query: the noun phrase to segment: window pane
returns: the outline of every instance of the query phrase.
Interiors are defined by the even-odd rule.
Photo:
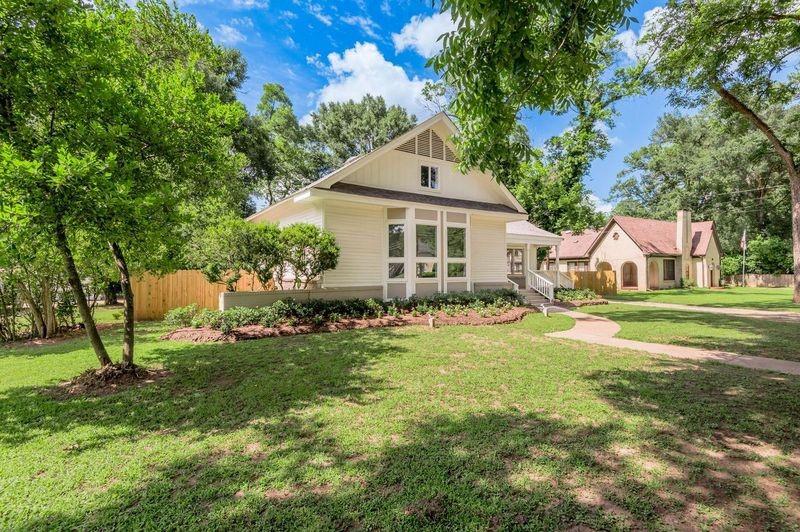
[[[437,264],[434,262],[427,262],[425,263],[417,263],[416,269],[418,278],[437,278]]]
[[[421,166],[421,176],[420,183],[422,187],[429,187],[429,167],[425,165]]]
[[[388,266],[388,275],[390,279],[403,278],[404,276],[404,263],[390,263]]]
[[[664,260],[664,280],[675,280],[675,260]]]
[[[416,257],[437,257],[437,247],[436,226],[424,225],[416,225]]]
[[[404,246],[404,224],[391,224],[388,226],[389,242],[389,257],[405,257]]]
[[[462,263],[448,263],[448,277],[466,277],[466,264]]]
[[[466,258],[465,252],[466,232],[466,228],[451,227],[447,227],[447,235],[448,257],[455,258]]]
[[[439,188],[438,187],[438,167],[430,167],[430,188],[435,189]]]

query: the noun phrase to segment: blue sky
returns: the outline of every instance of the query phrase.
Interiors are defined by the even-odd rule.
[[[313,0],[178,0],[182,9],[194,14],[217,42],[240,49],[248,61],[248,78],[238,97],[251,109],[255,109],[264,82],[277,82],[284,86],[300,118],[314,110],[320,102],[361,98],[365,93],[382,94],[389,103],[401,104],[422,119],[431,113],[417,96],[426,79],[437,78],[432,70],[425,67],[426,59],[437,52],[436,37],[450,27],[449,17],[436,13],[429,0],[346,0],[323,3]],[[611,154],[593,165],[587,185],[600,200],[601,208],[618,173],[624,166],[623,159],[628,153],[645,144],[659,116],[668,110],[664,94],[658,93],[623,101],[618,107],[620,114],[610,135],[613,144]],[[551,136],[561,133],[569,121],[569,116],[538,115],[530,111],[524,120],[537,146]],[[629,13],[640,21],[620,36],[628,52],[635,54],[635,41],[647,13],[660,5],[663,1],[649,0],[638,3]]]

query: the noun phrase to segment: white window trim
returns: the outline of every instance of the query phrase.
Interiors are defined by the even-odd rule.
[[[384,288],[383,292],[384,300],[389,300],[388,289],[390,284],[395,285],[401,285],[405,286],[405,290],[404,297],[408,297],[410,293],[410,285],[413,281],[414,277],[409,274],[409,247],[411,244],[410,228],[413,223],[413,208],[405,208],[405,218],[388,218],[388,209],[384,209],[384,237],[382,240],[382,254],[384,258],[382,275]],[[388,231],[389,225],[394,225],[399,224],[404,225],[404,257],[389,257],[389,244]],[[391,262],[402,262],[404,265],[404,278],[389,278],[388,268]]]
[[[434,164],[430,161],[439,161],[433,158],[429,161],[422,159],[418,159],[418,168],[416,180],[418,190],[436,193],[441,193],[442,185],[442,175],[441,166],[437,164]],[[421,170],[423,166],[430,168],[437,168],[437,188],[426,187],[421,185]],[[430,171],[429,173],[429,184],[430,182]]]
[[[442,211],[437,211],[437,220],[420,220],[415,218],[413,221],[414,228],[413,247],[414,255],[413,272],[412,276],[415,282],[431,283],[436,282],[438,283],[442,277],[441,266],[441,253],[440,249],[441,245],[441,215]],[[436,228],[436,237],[437,241],[435,246],[436,256],[432,257],[423,257],[417,256],[417,225],[431,226]],[[436,264],[436,277],[417,277],[417,264],[422,263],[429,263],[432,262]]]
[[[444,272],[443,276],[446,282],[469,282],[469,263],[468,258],[470,255],[469,243],[470,239],[469,216],[467,213],[463,213],[466,217],[467,222],[462,223],[445,221],[443,234],[444,250],[443,254]],[[464,257],[449,257],[447,232],[450,227],[457,228],[465,228]],[[448,267],[449,263],[454,263],[465,264],[465,276],[453,277],[448,276]],[[460,212],[458,211],[442,211],[444,219],[446,220],[447,212]]]

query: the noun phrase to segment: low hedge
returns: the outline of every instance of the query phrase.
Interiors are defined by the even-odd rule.
[[[558,288],[555,292],[555,298],[560,301],[579,301],[599,299],[600,297],[596,292],[588,288],[578,289]]]
[[[165,323],[175,327],[207,327],[227,333],[236,328],[251,325],[261,325],[265,327],[273,327],[283,324],[309,323],[319,325],[347,318],[376,318],[386,315],[399,316],[405,313],[418,315],[441,311],[449,315],[458,315],[474,311],[483,316],[496,315],[514,306],[523,304],[518,292],[508,289],[440,294],[424,297],[414,297],[386,302],[375,299],[317,300],[300,303],[292,299],[278,301],[268,306],[254,308],[236,307],[223,311],[198,308],[196,304],[170,310],[165,317]]]

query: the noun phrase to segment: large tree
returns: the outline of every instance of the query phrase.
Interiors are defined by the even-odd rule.
[[[625,169],[621,172],[611,194],[618,202],[615,213],[672,220],[677,209],[693,210],[695,218],[715,220],[725,254],[738,254],[740,237],[746,227],[751,237],[759,235],[791,241],[790,191],[782,162],[763,135],[738,115],[730,113],[722,103],[715,103],[692,115],[670,113],[662,116],[650,136],[650,142],[627,156]],[[764,114],[775,124],[794,123],[800,108],[795,106],[787,110],[775,107]]]
[[[548,2],[536,0],[441,0],[442,11],[449,11],[458,24],[458,30],[443,36],[443,51],[432,59],[432,64],[456,91],[452,108],[458,118],[461,131],[459,141],[462,166],[493,170],[502,180],[513,167],[512,162],[527,158],[530,147],[516,141],[514,133],[521,110],[528,109],[543,111],[564,111],[582,96],[586,83],[604,69],[606,38],[609,31],[626,22],[625,12],[634,0],[599,0],[589,3],[579,0],[559,0]]]
[[[673,102],[680,105],[699,105],[718,99],[763,135],[782,162],[792,194],[793,249],[795,266],[794,301],[800,304],[800,171],[797,158],[800,145],[797,133],[800,122],[781,124],[769,118],[767,111],[772,107],[786,105],[797,97],[800,80],[797,70],[796,54],[800,49],[800,12],[795,0],[670,0],[651,29],[643,38],[643,45],[653,50],[651,83],[655,86],[668,88]]]
[[[377,148],[414,127],[416,120],[415,116],[398,105],[387,106],[383,97],[366,94],[361,101],[322,103],[317,110],[311,113],[311,122],[308,128],[308,134],[318,145],[319,149],[327,155],[327,170],[338,167],[351,157],[367,153]]]
[[[3,4],[0,64],[0,202],[4,207],[0,214],[9,223],[29,223],[39,232],[50,235],[59,251],[88,336],[102,367],[112,363],[94,324],[75,258],[75,240],[80,235],[93,240],[99,254],[108,249],[118,267],[125,303],[125,323],[122,367],[133,367],[133,296],[130,286],[131,263],[150,269],[168,267],[180,238],[178,229],[193,210],[186,207],[213,193],[238,171],[238,160],[231,149],[230,132],[244,115],[240,104],[224,102],[218,91],[231,57],[221,52],[195,21],[162,2],[140,2],[135,10],[123,3],[100,2],[90,5],[71,0],[33,3],[13,0]],[[207,72],[224,72],[211,80]]]

